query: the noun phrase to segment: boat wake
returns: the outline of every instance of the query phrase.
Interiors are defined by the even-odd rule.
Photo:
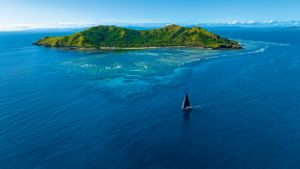
[[[201,108],[203,106],[199,105],[193,105],[192,108]]]

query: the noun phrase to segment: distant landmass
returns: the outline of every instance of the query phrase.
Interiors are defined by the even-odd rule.
[[[170,25],[158,29],[146,30],[137,30],[125,28],[114,26],[98,26],[89,28],[85,30],[68,36],[54,37],[46,37],[41,39],[33,44],[47,47],[63,48],[74,49],[130,49],[158,47],[198,47],[216,49],[239,49],[241,48],[240,44],[236,41],[231,40],[219,36],[197,26],[191,28],[174,25]]]

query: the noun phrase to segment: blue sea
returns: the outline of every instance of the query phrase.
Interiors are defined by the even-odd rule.
[[[81,168],[94,169],[282,169],[300,169],[300,28],[226,28],[206,28],[223,36],[237,40],[244,46],[243,50],[208,50],[193,48],[171,48],[125,51],[81,51],[54,49],[34,46],[31,44],[43,36],[55,35],[69,35],[76,30],[4,32],[0,33],[0,169],[77,169]],[[184,115],[180,109],[185,92],[189,93],[191,103],[194,107],[193,112]]]

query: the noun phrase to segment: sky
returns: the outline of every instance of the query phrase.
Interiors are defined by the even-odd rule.
[[[293,20],[300,20],[300,0],[0,0],[0,26],[19,25],[50,25],[65,24],[122,23],[186,23],[190,22],[205,23],[220,23],[236,21],[253,21],[276,20],[290,21]]]

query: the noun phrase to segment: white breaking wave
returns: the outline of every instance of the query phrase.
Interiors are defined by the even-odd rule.
[[[105,66],[105,69],[108,70],[112,70],[121,69],[123,67],[120,65],[116,65],[118,66],[112,66],[114,67],[109,66]]]
[[[267,47],[264,47],[254,51],[247,52],[244,54],[250,54],[263,53],[265,52],[268,47],[269,49],[269,46],[265,46]]]
[[[255,43],[256,42],[266,44],[272,45],[285,46],[289,46],[292,44],[282,43],[272,42],[258,41],[252,41]]]
[[[188,64],[194,62],[198,62],[205,59],[206,60],[219,58],[221,57],[234,56],[248,54],[252,54],[263,53],[272,45],[284,46],[288,46],[290,44],[282,44],[270,42],[254,41],[245,41],[245,44],[247,44],[247,42],[252,44],[260,43],[264,45],[266,45],[262,47],[257,49],[253,49],[249,51],[240,52],[224,54],[217,54],[210,56],[198,58],[194,58],[192,59],[179,64],[176,66],[185,66],[183,65]]]
[[[90,67],[95,67],[97,65],[91,64],[84,64],[79,67],[81,67],[85,68]]]

